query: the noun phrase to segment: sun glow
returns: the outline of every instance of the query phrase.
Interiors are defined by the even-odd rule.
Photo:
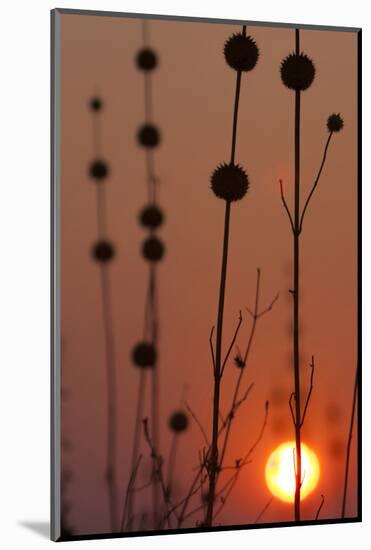
[[[294,502],[295,488],[295,475],[294,456],[295,442],[291,441],[282,444],[273,451],[268,459],[265,470],[265,476],[267,485],[272,494],[282,501],[290,503]],[[318,482],[320,474],[320,467],[318,459],[316,455],[306,444],[301,443],[302,469],[302,477],[301,500],[305,499],[315,488]]]

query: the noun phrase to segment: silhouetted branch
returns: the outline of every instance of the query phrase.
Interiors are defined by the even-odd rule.
[[[315,519],[316,520],[318,520],[319,516],[319,515],[324,504],[325,499],[323,494],[321,494],[321,501],[316,514]]]
[[[260,317],[271,310],[278,298],[278,294],[273,300],[267,308],[261,312],[259,312],[260,289],[261,273],[260,267],[257,269],[257,270],[254,310],[247,309],[253,320],[250,333],[249,338],[243,358],[241,356],[239,363],[240,372],[236,384],[229,413],[226,418],[227,423],[226,426],[226,433],[220,455],[219,463],[219,467],[222,467],[227,447],[230,434],[231,426],[238,401],[238,397],[242,380],[249,356],[255,334],[257,323]],[[243,402],[252,388],[252,384],[246,392],[246,397],[241,401]]]
[[[222,365],[221,372],[221,377],[223,376],[224,370],[232,349],[236,340],[240,327],[242,323],[242,313],[240,309],[239,316],[239,320],[233,337]]]
[[[317,186],[326,160],[328,148],[333,134],[333,132],[330,132],[325,146],[322,160],[317,176],[315,180],[312,188],[308,196],[303,209],[300,220],[299,228],[299,232],[301,232],[304,218],[306,211],[312,197]]]
[[[347,444],[346,455],[345,474],[343,495],[342,506],[342,518],[345,518],[346,504],[347,495],[348,481],[349,472],[350,456],[351,445],[353,434],[353,428],[355,415],[356,403],[358,387],[358,362],[357,364],[354,384],[352,404],[351,415],[348,438]]]
[[[213,343],[212,338],[213,340],[213,334],[215,329],[214,325],[211,330],[209,340],[211,353],[213,366],[213,371],[215,374],[215,359]]]
[[[287,213],[290,223],[293,234],[295,231],[293,220],[289,209],[285,199],[283,189],[282,180],[280,179],[279,181],[280,185],[281,199],[284,207]]]
[[[207,437],[206,432],[201,423],[194,412],[191,408],[188,403],[185,403],[185,405],[188,411],[195,421],[199,428],[202,434],[206,444],[209,448],[210,444]]]
[[[267,502],[261,511],[258,515],[254,522],[254,524],[257,524],[261,519],[273,501],[273,497],[271,497]]]
[[[296,425],[295,415],[294,412],[292,405],[292,399],[295,398],[295,392],[292,392],[289,399],[289,405],[293,422],[294,426]]]
[[[311,369],[310,387],[304,409],[300,426],[301,427],[303,426],[307,410],[311,396],[313,388],[313,381],[315,365],[314,362],[314,358],[312,355],[312,360],[310,365]]]
[[[129,510],[130,493],[134,490],[133,488],[139,467],[143,455],[139,455],[130,476],[129,482],[127,488],[124,506],[121,521],[120,528],[121,532],[125,530],[125,524],[126,516]],[[129,515],[128,521],[131,522],[131,518]]]

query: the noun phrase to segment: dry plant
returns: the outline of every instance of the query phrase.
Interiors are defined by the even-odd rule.
[[[357,364],[354,383],[352,403],[351,410],[349,430],[348,434],[346,452],[344,482],[341,517],[345,519],[348,483],[350,460],[351,442],[352,444],[354,422],[356,410],[356,405],[358,389],[358,380],[359,376],[358,369],[358,362]]]
[[[90,100],[89,106],[93,115],[94,159],[89,166],[89,175],[95,182],[96,194],[97,220],[98,238],[91,251],[93,260],[97,262],[100,267],[100,275],[102,306],[104,338],[107,388],[107,438],[106,461],[106,479],[108,491],[110,524],[112,533],[118,529],[119,516],[117,492],[117,392],[115,357],[115,348],[112,313],[112,296],[109,266],[115,255],[115,248],[113,244],[107,237],[107,221],[106,188],[105,182],[109,175],[109,167],[107,163],[101,156],[100,114],[103,108],[103,102],[99,97],[95,97]]]
[[[156,53],[149,45],[148,21],[142,20],[142,34],[143,45],[136,55],[136,66],[144,74],[144,100],[145,122],[139,129],[137,136],[138,144],[144,148],[145,154],[147,194],[148,203],[139,214],[139,224],[149,232],[142,246],[142,256],[148,262],[149,270],[145,306],[143,340],[136,344],[132,353],[132,360],[135,366],[139,368],[139,382],[132,451],[129,483],[127,489],[124,510],[121,521],[121,530],[131,528],[135,513],[135,492],[133,488],[138,467],[140,444],[140,439],[145,402],[145,391],[147,372],[151,374],[151,428],[153,445],[158,451],[159,445],[159,363],[158,343],[159,329],[158,304],[157,265],[164,257],[165,246],[156,233],[157,229],[161,226],[164,220],[164,215],[158,204],[158,180],[155,169],[154,149],[159,145],[161,137],[159,130],[153,123],[152,74],[158,65],[158,59]],[[152,491],[152,511],[153,523],[155,526],[158,520],[159,482],[156,472],[156,464],[153,460],[151,481]]]
[[[226,43],[224,47],[224,55],[226,62],[236,73],[236,80],[232,130],[231,154],[229,163],[224,163],[217,167],[211,178],[211,186],[214,193],[217,197],[225,201],[224,231],[217,320],[216,333],[215,356],[213,351],[214,397],[213,402],[212,427],[212,435],[208,468],[208,477],[209,483],[205,526],[211,526],[213,521],[219,463],[219,450],[218,446],[220,410],[220,389],[225,363],[222,358],[222,344],[224,313],[224,307],[227,273],[229,236],[230,226],[231,203],[241,200],[245,196],[249,186],[248,178],[242,167],[235,163],[235,156],[237,133],[238,113],[242,72],[252,71],[258,61],[259,51],[255,42],[250,36],[246,36],[246,26],[244,25],[241,33],[234,34]],[[210,338],[212,351],[213,345]]]
[[[295,432],[295,451],[294,455],[295,479],[294,517],[297,522],[301,520],[300,499],[300,493],[303,480],[302,473],[301,448],[301,432],[313,388],[314,360],[312,356],[311,369],[311,380],[309,393],[302,414],[301,407],[300,380],[300,336],[299,332],[300,310],[300,238],[303,228],[303,224],[307,210],[318,184],[326,159],[328,148],[334,133],[339,132],[343,126],[343,120],[339,114],[332,114],[327,121],[327,126],[329,133],[325,146],[323,156],[320,167],[302,210],[300,205],[301,177],[300,167],[301,153],[300,145],[301,131],[301,94],[310,87],[315,77],[315,68],[313,62],[307,55],[300,51],[300,39],[299,30],[295,29],[295,51],[285,58],[281,65],[281,78],[284,85],[295,93],[294,112],[294,214],[292,215],[284,196],[282,180],[280,180],[281,197],[283,205],[288,217],[293,237],[293,288],[289,290],[293,298],[293,354],[294,376],[294,390],[289,401]]]

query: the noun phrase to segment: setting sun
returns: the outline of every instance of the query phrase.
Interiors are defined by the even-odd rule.
[[[294,457],[295,442],[291,441],[282,444],[272,452],[266,464],[265,473],[266,482],[269,489],[274,496],[285,502],[291,503],[294,501],[295,489],[295,480]],[[306,445],[302,442],[301,446],[302,456],[302,477],[301,500],[307,497],[315,488],[318,482],[320,474],[320,467],[318,459],[315,453]]]

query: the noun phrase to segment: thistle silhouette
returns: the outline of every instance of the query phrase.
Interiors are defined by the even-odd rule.
[[[258,49],[252,38],[246,36],[246,26],[244,25],[240,34],[234,35],[225,43],[224,54],[227,64],[237,72],[232,130],[232,138],[230,162],[220,165],[214,172],[211,178],[211,186],[214,193],[217,197],[225,201],[225,208],[224,231],[218,309],[215,352],[215,358],[213,362],[214,386],[212,432],[208,472],[209,478],[209,484],[205,522],[205,526],[212,526],[218,471],[218,463],[219,459],[218,446],[220,402],[220,387],[222,375],[222,345],[224,310],[227,271],[229,236],[231,203],[242,199],[246,194],[248,187],[248,178],[244,170],[239,166],[235,164],[235,156],[238,116],[238,112],[242,72],[250,71],[255,67],[258,57]]]
[[[329,134],[324,151],[321,165],[310,192],[301,211],[300,201],[301,181],[300,163],[301,159],[301,94],[310,88],[314,80],[316,72],[312,60],[305,54],[300,51],[300,37],[299,30],[295,29],[295,52],[286,57],[281,64],[280,71],[282,83],[295,93],[294,116],[294,172],[295,176],[294,189],[294,214],[292,215],[284,196],[282,181],[280,179],[281,199],[288,217],[293,237],[293,289],[289,289],[293,299],[293,354],[294,376],[294,390],[290,397],[289,404],[295,431],[295,458],[294,462],[295,470],[295,484],[294,517],[296,522],[300,522],[301,516],[300,496],[302,482],[301,437],[301,431],[305,418],[313,388],[313,380],[315,365],[313,355],[310,366],[311,370],[310,387],[303,410],[301,406],[300,373],[300,335],[299,331],[300,313],[300,237],[302,232],[304,219],[309,205],[316,189],[325,163],[328,148],[333,134],[341,130],[344,125],[340,115],[331,115],[326,122]],[[323,504],[322,502],[316,515],[318,515]]]
[[[159,385],[158,374],[159,368],[158,335],[159,326],[158,311],[157,266],[164,256],[165,252],[165,245],[156,233],[164,221],[164,215],[157,203],[157,190],[158,180],[155,174],[155,163],[154,152],[159,145],[161,140],[160,130],[153,122],[152,79],[152,75],[158,64],[158,58],[156,53],[149,45],[148,21],[142,20],[143,46],[138,52],[135,59],[137,69],[142,72],[144,79],[144,101],[145,121],[138,130],[137,135],[138,145],[143,148],[145,155],[148,203],[139,214],[138,220],[140,224],[149,233],[142,243],[141,252],[144,260],[148,262],[149,271],[144,320],[144,340],[133,349],[132,360],[135,366],[139,367],[139,382],[131,464],[131,477],[128,484],[133,484],[133,473],[137,471],[137,466],[140,459],[139,450],[145,400],[146,377],[150,374],[151,386],[151,413],[150,417],[151,431],[151,444],[155,450],[157,455],[159,447]],[[158,464],[152,456],[152,514],[153,528],[158,524],[159,500],[159,480],[156,471]],[[126,503],[121,523],[121,529],[130,528],[132,519],[135,515],[135,491],[127,491]],[[126,517],[129,523],[125,525]]]
[[[97,215],[98,239],[91,249],[91,256],[100,268],[100,275],[103,316],[104,338],[107,385],[107,439],[106,462],[106,480],[108,491],[110,524],[112,533],[117,530],[119,517],[117,492],[117,407],[115,353],[111,298],[111,289],[109,267],[115,256],[115,246],[107,237],[106,186],[106,180],[109,176],[110,172],[108,164],[101,156],[100,121],[100,116],[103,109],[103,100],[98,97],[93,97],[88,104],[93,116],[94,158],[89,167],[89,175],[95,181]]]

